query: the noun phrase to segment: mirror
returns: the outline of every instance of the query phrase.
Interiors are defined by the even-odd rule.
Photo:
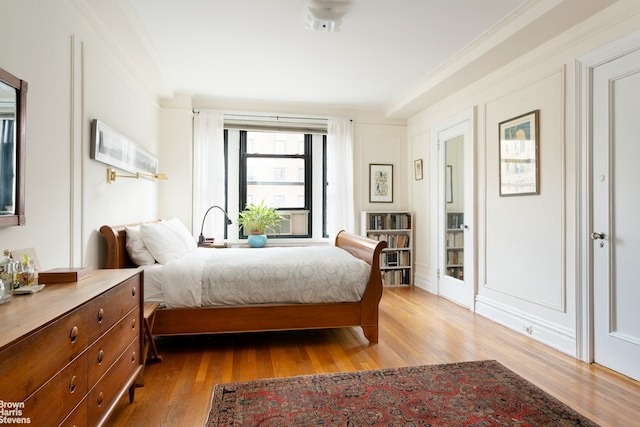
[[[26,105],[27,83],[0,68],[0,227],[16,226],[25,224],[25,155]]]
[[[459,136],[445,142],[445,150],[446,168],[445,172],[446,216],[447,225],[446,238],[447,261],[445,274],[459,280],[464,280],[464,136]]]

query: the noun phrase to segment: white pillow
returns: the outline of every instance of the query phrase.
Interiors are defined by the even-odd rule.
[[[176,232],[184,244],[186,252],[190,252],[196,249],[197,247],[196,241],[185,225],[177,218],[172,218],[174,219],[160,221],[165,223],[170,226],[170,228]]]
[[[126,248],[130,258],[137,266],[154,264],[156,260],[146,247],[142,239],[141,234],[140,226],[125,226],[126,234]]]
[[[165,221],[154,223],[142,223],[140,226],[142,240],[149,251],[158,263],[165,264],[171,261],[182,257],[187,251],[184,243],[180,236]]]

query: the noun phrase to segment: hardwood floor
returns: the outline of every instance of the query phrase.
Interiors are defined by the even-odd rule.
[[[155,338],[163,362],[146,365],[143,387],[137,388],[133,405],[128,403],[128,396],[123,396],[108,426],[203,426],[207,418],[214,384],[264,378],[430,364],[489,359],[494,359],[602,426],[640,426],[640,383],[601,366],[585,364],[535,341],[528,337],[510,330],[441,298],[436,297],[418,288],[386,288],[380,306],[380,342],[370,346],[359,328],[332,330],[237,334],[227,335],[170,337]]]

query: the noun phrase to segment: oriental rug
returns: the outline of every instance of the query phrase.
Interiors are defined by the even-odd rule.
[[[596,424],[495,361],[474,361],[449,364],[290,377],[215,385],[207,426],[214,426],[467,426],[596,426]]]

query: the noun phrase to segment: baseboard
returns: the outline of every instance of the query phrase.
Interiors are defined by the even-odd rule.
[[[415,286],[437,295],[437,289],[433,281],[430,276],[425,275],[416,273],[414,275],[414,286]]]
[[[476,313],[492,320],[510,329],[528,336],[542,343],[569,355],[573,357],[577,357],[576,348],[576,339],[575,332],[567,328],[558,325],[487,298],[477,294],[476,299]]]

